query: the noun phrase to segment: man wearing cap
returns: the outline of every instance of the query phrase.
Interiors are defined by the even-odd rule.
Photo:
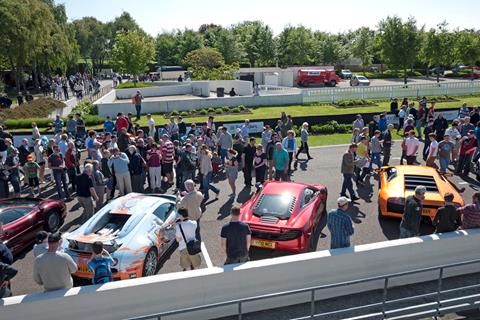
[[[420,185],[415,188],[415,194],[407,197],[405,201],[404,211],[402,219],[400,226],[400,238],[407,238],[417,236],[419,233],[419,229],[421,221],[422,209],[422,203],[425,198],[426,188],[425,186]]]
[[[473,130],[469,130],[467,136],[461,138],[459,144],[460,142],[460,147],[458,163],[457,167],[455,171],[456,174],[461,174],[468,175],[470,170],[470,165],[477,146],[477,140]]]
[[[42,254],[35,259],[33,269],[33,277],[35,282],[40,285],[43,285],[45,291],[49,291],[72,288],[73,282],[71,274],[77,272],[77,265],[69,255],[65,253],[57,251],[62,241],[61,234],[57,232],[49,235],[48,240],[48,250],[46,253]]]
[[[359,199],[354,192],[352,178],[354,177],[355,161],[355,155],[354,155],[357,150],[357,144],[351,144],[348,149],[344,154],[342,158],[341,172],[343,176],[343,180],[341,192],[341,196],[346,196],[346,191],[350,192],[350,197],[355,200]]]
[[[352,221],[350,217],[346,212],[348,210],[349,204],[351,201],[349,198],[342,196],[337,199],[338,208],[332,210],[328,213],[327,220],[327,226],[330,231],[331,235],[331,249],[350,247],[350,238],[354,233],[353,225]]]

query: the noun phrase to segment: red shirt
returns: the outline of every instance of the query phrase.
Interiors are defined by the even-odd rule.
[[[128,129],[128,125],[129,125],[128,121],[125,117],[121,116],[123,117],[118,117],[116,121],[117,132],[120,132],[122,128],[124,128]]]
[[[156,148],[152,148],[147,151],[147,163],[148,167],[160,167],[161,157],[157,152],[159,150]]]
[[[68,148],[65,154],[65,164],[66,168],[74,168],[76,165],[76,161],[75,156],[73,152],[75,150]]]
[[[174,144],[170,141],[166,141],[162,147],[162,151],[163,161],[165,163],[173,163],[174,159]]]

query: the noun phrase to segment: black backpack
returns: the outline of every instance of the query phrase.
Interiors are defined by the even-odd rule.
[[[182,234],[184,240],[186,244],[188,254],[191,255],[195,255],[201,252],[201,241],[195,239],[188,242],[187,241],[182,228],[181,222],[180,221],[179,226],[180,230]]]

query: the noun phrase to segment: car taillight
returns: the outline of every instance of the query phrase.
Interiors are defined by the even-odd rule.
[[[401,205],[405,205],[405,198],[399,197],[391,197],[393,198],[388,198],[388,202],[395,204]]]

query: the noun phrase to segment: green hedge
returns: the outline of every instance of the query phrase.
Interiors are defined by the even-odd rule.
[[[136,83],[136,85],[132,82],[125,82],[121,84],[120,84],[115,87],[115,89],[120,89],[137,88],[141,88],[156,87],[156,85],[151,83],[139,82]]]
[[[73,108],[71,114],[80,113],[84,115],[98,115],[98,108],[90,101],[82,101],[79,103]]]
[[[332,120],[323,125],[312,125],[309,129],[309,133],[315,135],[327,134],[344,133],[348,133],[352,132],[352,125],[350,124],[339,124],[336,120]],[[301,128],[294,126],[293,130],[294,130],[297,136],[299,136],[301,131]]]
[[[9,129],[32,129],[32,122],[35,122],[39,128],[46,128],[52,125],[54,119],[44,118],[28,118],[24,119],[11,119],[5,120],[4,125]],[[101,124],[106,120],[98,115],[84,115],[83,117],[85,121],[86,126],[92,126]],[[67,118],[63,118],[63,119],[66,124]]]
[[[336,103],[337,106],[343,107],[352,106],[375,105],[374,101],[362,99],[356,99],[358,100],[352,99],[354,100],[341,100]]]

